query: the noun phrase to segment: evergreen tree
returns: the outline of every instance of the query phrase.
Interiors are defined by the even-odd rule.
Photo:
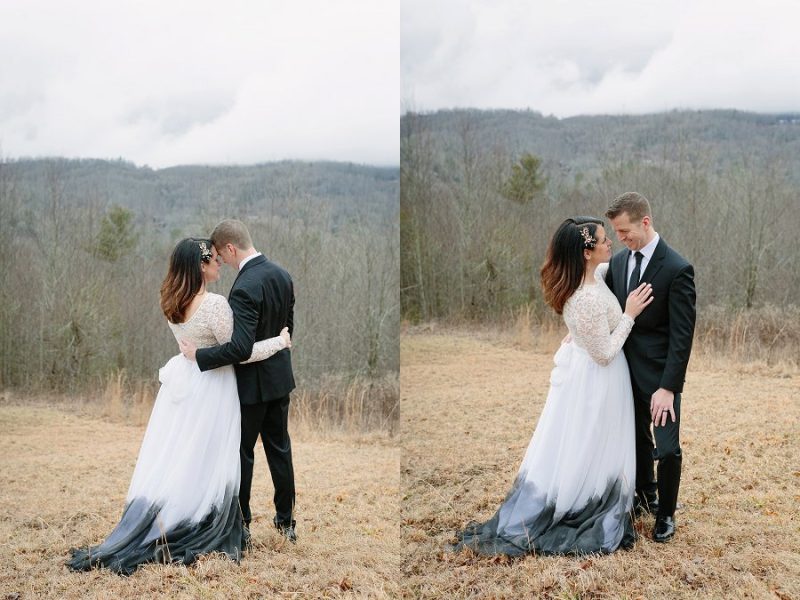
[[[111,207],[101,221],[100,228],[95,240],[94,249],[98,258],[112,263],[116,262],[125,254],[134,248],[136,241],[133,222],[134,216],[133,212],[123,207],[115,205]]]
[[[504,197],[519,204],[524,205],[530,204],[544,188],[546,183],[544,178],[540,171],[541,161],[538,157],[526,152],[517,163],[512,166],[512,173],[503,186],[501,192]]]

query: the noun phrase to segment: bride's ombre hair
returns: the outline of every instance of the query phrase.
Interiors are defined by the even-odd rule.
[[[160,305],[163,312],[169,321],[174,324],[182,323],[185,317],[187,309],[192,300],[202,287],[203,281],[201,266],[201,262],[208,263],[211,259],[210,249],[212,245],[209,239],[187,238],[178,242],[170,257],[169,270],[161,286],[160,295]],[[201,244],[205,245],[206,251],[204,252]]]
[[[581,284],[585,270],[584,249],[593,248],[597,239],[596,228],[604,223],[598,218],[582,216],[565,219],[558,228],[552,237],[548,246],[545,261],[540,271],[545,302],[553,308],[557,314],[562,314],[565,303]],[[586,233],[581,233],[584,228],[588,229]]]

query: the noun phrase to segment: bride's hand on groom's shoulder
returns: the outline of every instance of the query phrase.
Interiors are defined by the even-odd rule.
[[[639,316],[642,312],[653,300],[652,291],[652,285],[646,282],[639,285],[635,290],[631,291],[627,298],[624,313],[634,319]]]
[[[284,339],[286,348],[290,348],[292,347],[291,336],[288,330],[288,327],[284,327],[281,331],[279,335],[281,337]]]

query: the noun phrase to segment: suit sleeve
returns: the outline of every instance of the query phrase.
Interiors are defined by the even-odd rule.
[[[674,278],[669,290],[668,308],[669,318],[669,343],[666,364],[661,377],[660,387],[676,393],[682,392],[686,372],[691,351],[696,318],[696,293],[694,281],[694,271],[692,265],[686,265]]]
[[[197,364],[201,371],[209,370],[245,361],[251,356],[254,345],[259,312],[256,303],[243,288],[237,288],[232,291],[229,301],[233,314],[233,332],[229,342],[209,348],[198,349],[196,355]]]

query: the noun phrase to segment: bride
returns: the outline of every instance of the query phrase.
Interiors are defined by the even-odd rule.
[[[635,449],[632,393],[627,363],[621,349],[637,317],[652,300],[650,284],[642,284],[629,295],[624,313],[603,280],[611,255],[611,243],[599,218],[579,217],[565,220],[553,235],[541,273],[545,301],[563,317],[570,333],[555,355],[547,400],[511,490],[494,516],[485,523],[471,523],[460,534],[456,549],[467,547],[481,554],[519,555],[529,553],[558,554],[610,553],[620,547],[631,547],[635,538],[631,516],[635,482]]]
[[[87,570],[101,565],[122,574],[130,574],[141,564],[148,562],[179,562],[190,565],[199,554],[221,552],[238,561],[242,550],[242,524],[238,498],[240,475],[239,453],[240,437],[240,409],[235,374],[232,366],[201,372],[195,363],[177,354],[158,372],[161,384],[144,437],[128,492],[121,520],[102,544],[73,550],[67,565],[74,570]],[[206,291],[207,284],[218,280],[220,267],[216,250],[209,240],[188,238],[179,242],[171,255],[169,270],[161,288],[161,306],[176,340],[189,339],[201,348],[228,342],[232,335],[233,315],[225,297]],[[279,336],[255,343],[249,362],[263,360],[291,345],[288,329],[284,328]]]

